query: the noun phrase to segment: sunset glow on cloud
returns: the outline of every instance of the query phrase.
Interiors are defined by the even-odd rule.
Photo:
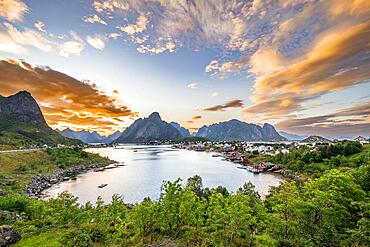
[[[260,123],[267,122],[276,125],[278,129],[301,134],[317,134],[339,136],[370,135],[369,109],[370,95],[370,2],[365,0],[275,0],[217,0],[213,1],[199,0],[192,1],[168,0],[110,0],[43,2],[37,1],[6,0],[0,3],[0,95],[9,95],[21,90],[29,90],[40,103],[48,123],[53,127],[96,130],[102,133],[110,133],[128,126],[137,116],[144,117],[154,111],[159,111],[165,120],[178,122],[185,126],[196,122],[197,126],[236,118],[247,122]]]
[[[103,133],[122,128],[123,117],[132,116],[136,116],[136,113],[131,111],[128,107],[119,105],[114,98],[108,96],[98,90],[92,85],[77,80],[67,75],[51,69],[50,68],[34,67],[24,62],[19,62],[12,60],[2,60],[0,63],[0,69],[3,73],[0,74],[0,85],[2,93],[7,96],[23,90],[30,91],[40,104],[45,117],[49,125],[56,127],[78,126],[90,129],[98,130]]]

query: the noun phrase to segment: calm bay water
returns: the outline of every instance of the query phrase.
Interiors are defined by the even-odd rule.
[[[282,181],[279,177],[272,174],[254,174],[243,169],[236,168],[240,165],[227,161],[223,161],[221,157],[211,157],[213,153],[174,149],[169,146],[148,146],[128,145],[115,148],[111,147],[107,148],[95,148],[87,149],[86,151],[100,154],[118,162],[123,162],[125,166],[99,172],[95,172],[91,171],[81,175],[75,180],[63,182],[45,191],[46,197],[54,197],[65,190],[80,198],[79,202],[84,203],[88,201],[95,202],[97,197],[101,196],[105,202],[109,202],[113,194],[118,194],[124,196],[125,203],[133,203],[141,201],[146,197],[154,199],[158,199],[160,194],[160,187],[164,181],[173,181],[179,178],[185,183],[188,178],[197,175],[201,176],[205,187],[216,187],[220,185],[225,187],[230,191],[234,192],[246,182],[251,181],[255,186],[257,191],[262,195],[267,195],[270,186],[277,186]],[[102,184],[109,184],[103,188],[97,187]]]

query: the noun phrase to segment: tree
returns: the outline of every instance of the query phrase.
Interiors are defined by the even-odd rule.
[[[186,188],[190,188],[198,197],[204,197],[204,191],[203,187],[202,178],[198,175],[194,175],[196,176],[190,177],[187,181]]]

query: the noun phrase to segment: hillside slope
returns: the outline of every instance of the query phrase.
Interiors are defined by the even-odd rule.
[[[31,95],[31,94],[25,91],[22,91],[14,95],[7,97],[0,96],[0,149],[24,148],[45,145],[68,144],[80,144],[81,142],[77,140],[72,140],[61,136],[58,132],[53,130],[48,126],[36,101]]]

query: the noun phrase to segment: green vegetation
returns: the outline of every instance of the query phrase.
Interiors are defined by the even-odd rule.
[[[86,152],[81,149],[82,148],[76,147],[74,148],[50,148],[45,151],[48,155],[50,160],[57,164],[58,166],[59,167],[65,169],[70,167],[74,165],[80,165],[93,164],[109,162],[110,161],[108,158],[102,157],[97,154]]]
[[[323,157],[309,164],[320,164],[324,166],[331,164],[326,162],[339,155],[344,155],[347,164],[327,168],[319,174],[315,172],[313,176],[304,181],[288,181],[273,190],[269,196],[263,201],[255,191],[252,184],[247,183],[235,193],[229,193],[223,186],[213,189],[203,188],[201,178],[197,176],[190,178],[184,187],[181,180],[164,183],[161,189],[161,195],[158,201],[147,199],[131,208],[127,207],[121,197],[113,195],[112,202],[106,206],[100,198],[95,206],[89,204],[79,205],[76,198],[68,194],[62,194],[57,198],[47,202],[29,198],[18,193],[13,193],[0,197],[0,211],[6,212],[0,215],[1,224],[9,224],[21,233],[23,238],[16,246],[151,246],[163,246],[164,242],[180,246],[370,246],[370,162],[369,158],[370,146],[366,146],[359,151],[354,143],[343,143],[332,152],[327,148],[311,151],[310,157]],[[66,157],[68,152],[55,152],[49,156],[62,154]],[[17,220],[12,215],[13,211],[22,216]],[[303,166],[302,173],[310,174],[310,170],[304,171],[307,166]],[[305,155],[301,154],[298,159],[304,162]]]
[[[33,147],[40,147],[46,144],[50,146],[58,144],[71,145],[78,145],[82,143],[79,141],[65,138],[58,133],[47,126],[34,124],[21,121],[16,119],[6,118],[0,118],[0,150],[4,150],[19,149]]]
[[[183,143],[198,142],[207,142],[210,140],[204,137],[197,137],[193,136],[195,137],[188,137],[177,140],[176,143]]]
[[[15,192],[19,193],[22,192],[24,187],[31,182],[33,176],[40,174],[47,175],[52,174],[58,168],[66,168],[76,165],[100,163],[104,163],[109,161],[109,159],[102,157],[97,154],[88,153],[78,148],[50,148],[52,149],[28,152],[6,153],[0,153],[0,190],[8,192]]]
[[[251,162],[257,164],[255,163],[259,163],[269,161],[269,160],[271,156],[267,155],[262,155],[258,154],[258,151],[253,151],[255,152],[245,152],[244,154]]]
[[[327,145],[319,147],[315,151],[311,151],[309,147],[303,146],[290,150],[290,153],[286,154],[279,154],[274,156],[269,159],[270,162],[283,164],[285,170],[291,171],[296,174],[304,174],[310,176],[314,175],[316,177],[320,176],[326,171],[335,168],[339,168],[344,169],[350,167],[357,167],[364,163],[368,163],[370,159],[370,145],[367,145],[363,148],[359,142],[351,141],[344,141],[333,145]]]

